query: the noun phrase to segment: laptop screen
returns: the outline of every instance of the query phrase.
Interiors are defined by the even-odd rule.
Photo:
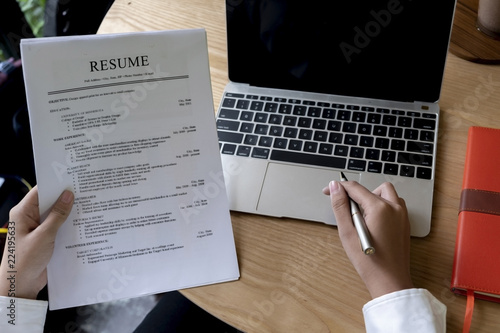
[[[257,86],[400,101],[436,102],[439,98],[456,0],[357,0],[345,1],[323,0],[290,1],[284,0],[226,0],[227,22],[229,79],[234,82],[246,83]]]

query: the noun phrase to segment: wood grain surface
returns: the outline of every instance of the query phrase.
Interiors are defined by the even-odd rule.
[[[371,297],[344,253],[335,227],[289,219],[282,219],[232,212],[232,220],[241,274],[238,281],[183,290],[183,294],[212,314],[246,332],[365,332],[361,308]],[[500,128],[500,67],[473,63],[449,53],[440,103],[442,111],[440,116],[436,179],[431,233],[426,238],[413,238],[411,248],[412,276],[417,287],[426,288],[447,306],[447,332],[461,332],[466,302],[464,297],[454,295],[449,289],[453,260],[458,210],[462,179],[468,128],[474,125]],[[207,32],[215,110],[220,100],[227,78],[225,23],[225,2],[221,0],[115,0],[98,33],[112,33],[193,28],[205,28]],[[471,332],[500,332],[500,304],[476,300]]]

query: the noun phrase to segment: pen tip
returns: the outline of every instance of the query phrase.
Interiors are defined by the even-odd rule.
[[[341,178],[342,179],[348,180],[347,179],[343,173],[344,172],[340,172]]]

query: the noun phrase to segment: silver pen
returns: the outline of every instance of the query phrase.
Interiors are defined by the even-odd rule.
[[[356,202],[349,198],[350,202],[350,205],[352,220],[359,237],[362,250],[366,255],[370,255],[375,253],[375,248],[371,244],[371,240],[370,235],[365,223],[364,219]],[[341,177],[341,181],[348,181],[344,174],[340,172]]]

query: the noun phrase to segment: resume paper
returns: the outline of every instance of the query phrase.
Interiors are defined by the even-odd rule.
[[[74,209],[57,234],[54,253],[48,267],[49,308],[53,310],[157,293],[239,279],[239,272],[215,125],[205,30],[186,30],[27,39],[22,40],[22,56],[39,192],[40,211],[43,217],[65,188],[75,193]]]

